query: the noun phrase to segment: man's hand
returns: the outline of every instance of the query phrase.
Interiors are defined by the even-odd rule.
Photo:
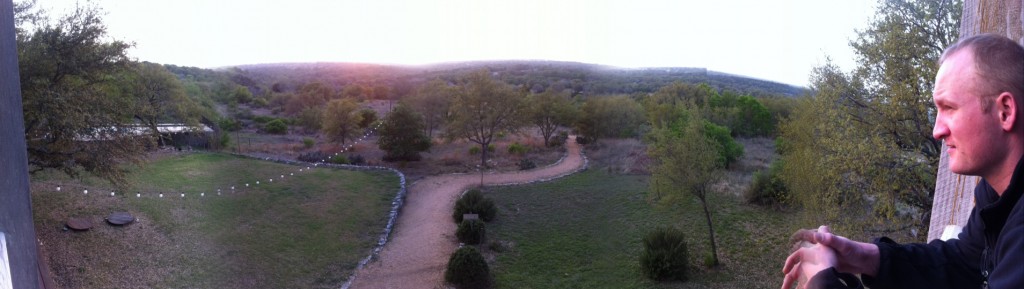
[[[838,262],[836,255],[832,248],[819,244],[804,243],[801,247],[789,256],[786,261],[783,271],[785,275],[783,282],[782,289],[789,289],[799,278],[798,288],[806,288],[809,279],[818,273],[831,267],[835,267]]]
[[[827,226],[820,226],[817,231],[807,230],[800,230],[791,237],[791,241],[798,242],[802,241],[814,244],[820,244],[832,248],[835,252],[838,263],[835,268],[840,272],[855,274],[863,274],[876,277],[880,259],[878,246],[874,244],[853,241],[843,237],[832,234]],[[789,264],[789,260],[787,260],[787,268]]]

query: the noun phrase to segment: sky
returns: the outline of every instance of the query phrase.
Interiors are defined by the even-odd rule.
[[[807,87],[811,70],[825,63],[826,56],[845,70],[853,69],[855,56],[847,44],[856,37],[856,30],[866,28],[874,12],[874,0],[683,0],[671,1],[635,0],[618,1],[546,0],[246,0],[186,0],[164,1],[136,0],[92,0],[106,13],[104,20],[111,38],[135,43],[129,54],[141,61],[209,68],[258,63],[305,62],[350,62],[396,64],[420,64],[480,60],[548,60],[581,62],[630,68],[651,67],[698,67]],[[38,5],[48,10],[52,19],[72,9],[75,0],[38,0]]]

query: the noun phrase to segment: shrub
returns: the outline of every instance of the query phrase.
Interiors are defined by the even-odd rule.
[[[270,116],[261,115],[257,116],[253,116],[252,119],[254,121],[263,124],[265,124],[277,119],[277,118],[272,117]]]
[[[783,165],[782,161],[776,161],[771,164],[768,170],[756,172],[753,177],[752,184],[744,194],[745,200],[749,203],[763,205],[783,205],[788,201],[789,197],[788,189],[782,179],[780,175]]]
[[[495,218],[497,210],[496,206],[493,201],[483,196],[482,192],[476,189],[472,189],[463,195],[455,204],[455,208],[452,216],[456,223],[461,223],[464,214],[478,214],[481,220],[485,222],[490,222]]]
[[[568,138],[568,132],[563,131],[558,134],[552,137],[549,141],[548,147],[556,147],[564,145],[565,142]]]
[[[231,139],[228,133],[224,132],[221,132],[218,142],[219,148],[223,149],[228,147],[230,145]]]
[[[466,219],[461,222],[457,228],[456,235],[459,241],[463,243],[473,245],[480,244],[485,237],[486,230],[485,223],[479,220],[470,220]]]
[[[520,170],[527,170],[531,169],[536,168],[536,164],[533,161],[529,159],[523,159],[518,162],[518,166]]]
[[[331,155],[324,152],[317,151],[303,154],[301,154],[296,158],[300,161],[314,163],[319,162],[322,160],[328,160]]]
[[[688,251],[684,234],[681,230],[674,228],[658,228],[646,235],[643,240],[644,249],[640,257],[641,268],[644,274],[649,278],[656,280],[676,280],[683,281],[687,280],[688,266]]]
[[[312,148],[315,144],[315,140],[311,138],[305,137],[307,138],[303,138],[303,144],[305,148]]]
[[[284,122],[279,119],[274,119],[274,120],[267,122],[264,128],[265,131],[272,134],[283,134],[287,133],[288,126]]]
[[[477,146],[473,146],[469,148],[468,153],[471,155],[476,155],[480,153],[480,147]]]
[[[240,120],[229,118],[224,118],[219,121],[218,125],[219,125],[221,129],[228,131],[234,132],[235,131],[241,130],[242,126],[242,124]]]
[[[362,165],[366,163],[365,159],[363,156],[359,155],[350,155],[348,158],[351,164],[354,165]]]
[[[496,148],[497,147],[493,144],[488,144],[487,149],[488,152],[495,152]]]
[[[475,248],[471,246],[466,246],[459,249],[451,255],[445,273],[445,281],[452,284],[457,288],[463,289],[489,288],[491,283],[489,268],[482,254]]]
[[[348,158],[346,156],[342,155],[336,155],[338,156],[334,156],[329,159],[329,162],[335,164],[349,164],[350,162]]]
[[[507,150],[509,154],[519,155],[523,155],[529,151],[529,147],[528,147],[517,142],[514,142],[508,146]]]
[[[577,143],[581,145],[586,145],[591,143],[594,142],[595,139],[594,139],[590,137],[579,135],[577,135],[576,140]]]

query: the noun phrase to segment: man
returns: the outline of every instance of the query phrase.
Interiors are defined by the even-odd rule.
[[[964,229],[957,238],[946,241],[935,240],[927,244],[898,244],[884,237],[872,243],[855,242],[833,234],[824,225],[816,231],[800,231],[794,236],[806,245],[789,256],[784,266],[783,288],[788,288],[798,279],[811,278],[799,286],[809,288],[858,288],[861,284],[850,274],[860,274],[865,284],[874,288],[1024,288],[1024,201],[1020,201],[1024,188],[1024,49],[1014,41],[998,35],[986,34],[963,39],[945,50],[940,60],[933,95],[937,113],[932,136],[945,142],[949,156],[949,169],[955,173],[983,177],[975,190],[975,206]]]

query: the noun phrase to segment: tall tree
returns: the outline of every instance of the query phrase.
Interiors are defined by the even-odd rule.
[[[328,139],[344,144],[348,140],[356,136],[359,128],[359,124],[362,119],[362,115],[358,112],[359,106],[352,98],[344,98],[330,101],[327,105],[323,118],[322,130]]]
[[[543,138],[545,146],[549,146],[550,140],[559,127],[569,126],[574,123],[577,112],[576,108],[570,100],[568,92],[556,92],[552,90],[547,90],[539,94],[535,94],[530,96],[527,101],[529,105],[529,120],[533,125],[537,127]]]
[[[798,107],[782,127],[784,168],[783,177],[798,200],[811,211],[824,213],[809,216],[811,222],[865,226],[878,230],[924,229],[930,212],[941,143],[931,137],[934,110],[931,97],[933,83],[937,68],[935,64],[942,50],[956,39],[961,13],[961,1],[924,1],[886,0],[881,3],[874,21],[851,44],[857,55],[857,68],[847,74],[830,63],[815,69],[812,74],[813,96]],[[867,218],[838,218],[840,212],[857,212],[866,207],[873,209]],[[866,220],[854,225],[851,220]]]
[[[459,92],[455,95],[451,108],[451,119],[447,127],[447,134],[449,138],[464,138],[481,146],[481,165],[485,167],[488,153],[488,146],[499,132],[514,132],[521,126],[524,110],[524,101],[525,95],[520,91],[506,84],[493,80],[486,71],[480,71],[468,75]]]
[[[652,171],[651,187],[664,202],[680,202],[687,196],[692,196],[699,201],[705,214],[705,218],[709,233],[709,241],[714,265],[718,265],[717,246],[708,195],[711,191],[711,187],[721,176],[724,165],[719,156],[719,144],[706,136],[705,123],[697,109],[677,107],[678,113],[675,119],[652,129],[648,152],[655,164]]]
[[[607,96],[593,97],[585,100],[580,109],[580,115],[575,125],[581,135],[595,140],[606,137],[621,138],[638,136],[640,126],[644,121],[644,111],[642,106],[636,101],[625,95],[617,95],[613,96]]]
[[[95,7],[78,6],[55,23],[37,23],[31,32],[26,28],[19,28],[17,36],[20,73],[29,161],[32,172],[48,169],[57,169],[76,177],[81,169],[116,183],[122,182],[125,172],[119,165],[123,162],[137,163],[142,162],[146,138],[136,136],[133,129],[126,125],[131,123],[132,101],[117,95],[113,76],[131,63],[126,53],[131,44],[119,41],[109,41],[101,17],[101,11]],[[25,13],[31,9],[20,9]],[[21,15],[16,19],[27,19]]]
[[[180,122],[195,127],[199,126],[198,106],[186,94],[181,82],[162,65],[151,63],[139,63],[120,75],[118,85],[125,97],[134,100],[135,104],[131,110],[135,119],[147,127],[151,135],[162,143],[163,141],[156,125],[163,122]]]
[[[380,136],[377,141],[379,148],[386,152],[384,159],[386,161],[394,161],[401,160],[416,161],[420,160],[419,152],[429,149],[431,145],[431,140],[423,133],[423,120],[415,111],[405,104],[399,104],[393,111],[386,116],[381,126],[379,133]]]
[[[451,99],[456,93],[456,88],[449,86],[447,82],[439,79],[435,79],[418,88],[416,92],[410,97],[405,100],[408,104],[422,116],[424,120],[424,126],[425,132],[429,138],[433,138],[433,132],[445,124],[448,116]]]

